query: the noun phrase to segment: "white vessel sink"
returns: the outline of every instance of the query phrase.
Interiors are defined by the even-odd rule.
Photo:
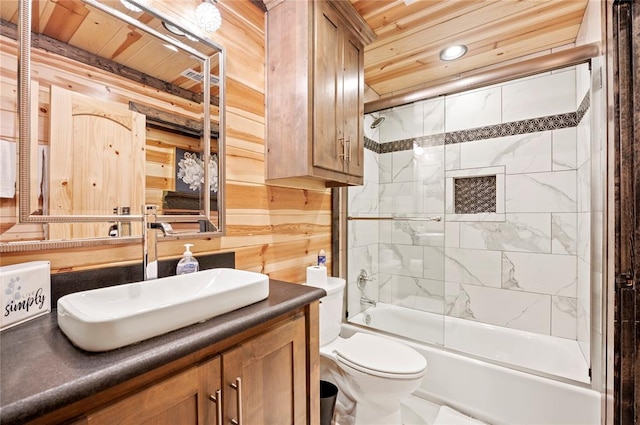
[[[111,350],[203,321],[265,299],[269,294],[268,276],[258,273],[225,268],[218,268],[185,275],[169,277],[74,293],[61,297],[57,304],[58,325],[65,335],[77,346],[85,350],[95,352]]]

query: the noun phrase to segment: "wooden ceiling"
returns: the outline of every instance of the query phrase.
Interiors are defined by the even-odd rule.
[[[349,0],[377,35],[377,39],[365,49],[365,83],[379,95],[383,97],[423,88],[468,72],[574,43],[587,5],[588,0]],[[76,0],[33,0],[33,25],[35,32],[44,34],[171,83],[187,90],[198,91],[199,85],[179,74],[186,68],[199,68],[184,54],[179,60],[156,40],[128,26],[114,25],[113,20],[98,16],[95,10]],[[465,56],[455,61],[443,62],[437,57],[443,48],[454,43],[463,43],[470,49]],[[101,0],[167,34],[159,21],[146,14],[129,12],[116,0]],[[17,22],[17,0],[0,0],[3,20]],[[187,44],[193,44],[182,37],[177,37]]]
[[[486,67],[574,43],[587,5],[587,0],[372,0],[349,0],[377,35],[377,39],[365,49],[365,83],[382,97],[423,88],[475,69]],[[445,63],[439,59],[439,52],[450,44],[465,44],[469,49],[465,57]]]

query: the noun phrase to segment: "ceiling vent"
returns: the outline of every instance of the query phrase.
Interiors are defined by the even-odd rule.
[[[203,74],[200,72],[195,71],[194,69],[189,68],[181,72],[181,75],[189,79],[200,83],[203,79]],[[218,85],[219,83],[219,78],[211,74],[210,79],[210,83],[213,87],[213,85]]]

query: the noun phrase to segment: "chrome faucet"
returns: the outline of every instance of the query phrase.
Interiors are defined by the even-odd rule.
[[[143,228],[143,266],[144,280],[156,279],[158,275],[157,234],[158,230],[162,231],[163,235],[168,235],[170,228],[166,227],[164,223],[157,222],[157,207],[154,205],[143,206]]]

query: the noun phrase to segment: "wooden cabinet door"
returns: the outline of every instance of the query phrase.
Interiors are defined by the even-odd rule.
[[[305,324],[304,317],[299,317],[259,336],[227,352],[222,354],[223,379],[224,423],[228,424],[234,419],[244,425],[305,425],[307,421],[306,400],[307,387],[306,380]]]
[[[327,2],[321,1],[317,3],[316,31],[314,43],[316,48],[314,83],[314,110],[313,165],[328,170],[342,172],[344,168],[344,146],[342,89],[343,91],[342,47],[343,41],[342,26],[339,16]]]
[[[335,10],[328,2],[321,1],[317,3],[318,11],[315,44],[316,48],[315,67],[314,104],[315,108],[314,129],[313,165],[318,167],[359,177],[363,176],[363,151],[362,122],[364,111],[363,103],[364,89],[364,49],[361,43],[352,35]]]
[[[105,424],[112,425],[120,424],[125,425],[221,425],[217,420],[217,404],[220,400],[220,395],[215,393],[220,387],[220,357],[213,359],[164,380],[88,416],[76,424],[99,425]],[[214,396],[216,400],[212,400],[209,396]]]
[[[362,129],[364,112],[364,69],[364,48],[359,42],[345,31],[345,36],[343,40],[343,76],[342,109],[343,113],[342,122],[347,153],[347,173],[352,176],[362,177],[364,172],[364,141]]]

